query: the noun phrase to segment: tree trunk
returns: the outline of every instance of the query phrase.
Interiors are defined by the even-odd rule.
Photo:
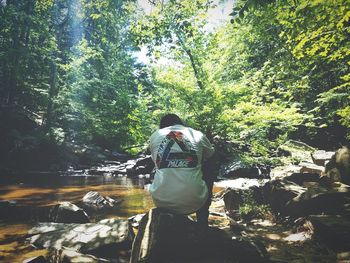
[[[185,52],[188,56],[190,60],[192,69],[193,69],[194,73],[197,83],[197,84],[201,90],[204,90],[204,86],[202,82],[201,77],[199,72],[198,67],[196,64],[196,62],[192,53],[190,49],[186,47],[186,45],[184,41],[181,37],[179,33],[177,32],[176,31],[176,35],[179,40],[181,45]]]
[[[52,51],[51,56],[49,63],[49,70],[50,74],[49,83],[48,98],[46,112],[43,122],[45,126],[46,131],[50,133],[50,139],[53,140],[52,132],[51,132],[54,120],[54,98],[58,95],[59,91],[58,83],[58,76],[59,72],[55,61],[59,56],[64,62],[65,60],[63,49],[64,49],[64,44],[62,38],[64,34],[64,29],[68,20],[68,15],[62,19],[61,14],[61,9],[65,9],[67,5],[56,3],[53,10],[53,16],[54,18],[52,22],[53,23],[52,28],[54,31],[55,38],[57,42],[58,50],[60,51]]]
[[[18,15],[17,15],[13,17],[13,22],[14,28],[12,34],[12,51],[10,56],[9,57],[9,70],[8,83],[6,91],[6,104],[11,107],[14,103],[15,97],[15,93],[17,89],[17,74],[19,66],[19,54],[18,56],[20,42],[19,44],[19,30],[20,26],[19,22]],[[19,5],[18,1],[14,1],[12,5],[15,5],[16,10],[19,11]]]
[[[50,69],[49,91],[49,95],[47,108],[46,113],[46,118],[45,123],[47,131],[50,131],[52,126],[53,114],[53,103],[54,97],[56,93],[57,72],[57,67],[55,63],[56,62],[50,61],[49,65]]]
[[[204,87],[202,81],[200,80],[200,76],[198,71],[197,66],[195,62],[194,58],[190,50],[185,48],[185,51],[189,57],[191,64],[192,68],[194,72],[197,83],[197,84],[201,90],[204,90]]]
[[[19,13],[13,19],[13,23],[14,27],[12,37],[13,42],[12,47],[12,54],[8,57],[10,58],[9,73],[7,85],[7,98],[6,103],[10,106],[14,104],[16,99],[16,96],[18,92],[18,81],[19,83],[18,75],[18,71],[21,65],[20,52],[23,52],[23,50],[20,50],[21,46],[28,47],[30,30],[30,22],[27,18],[22,24],[19,18]],[[27,1],[24,10],[28,17],[33,14],[34,6],[35,2],[31,0],[32,1]],[[18,13],[21,9],[19,1],[13,1],[13,6],[14,4]]]

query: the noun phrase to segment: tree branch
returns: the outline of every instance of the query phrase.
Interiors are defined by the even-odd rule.
[[[182,47],[183,48],[185,52],[188,56],[190,60],[192,68],[194,72],[195,77],[197,82],[197,84],[201,90],[204,90],[204,87],[202,82],[200,78],[199,72],[192,53],[191,53],[190,49],[187,48],[184,42],[176,30],[176,35],[180,42]]]

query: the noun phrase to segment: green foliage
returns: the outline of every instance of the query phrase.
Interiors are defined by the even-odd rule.
[[[178,1],[172,0],[165,3],[164,5],[163,1],[154,6],[154,10],[150,14],[145,16],[142,14],[136,22],[132,24],[131,31],[133,32],[135,41],[138,45],[144,45],[148,48],[149,54],[154,56],[155,59],[166,54],[171,58],[177,60],[182,63],[188,63],[191,67],[193,73],[198,87],[203,90],[206,88],[207,74],[202,66],[206,55],[205,49],[206,49],[208,35],[204,29],[206,22],[208,8],[210,7],[210,1],[204,0],[190,0]],[[161,53],[164,49],[166,51]]]
[[[348,128],[350,127],[348,121],[347,108],[350,102],[349,96],[350,92],[349,76],[350,68],[349,60],[350,56],[350,46],[348,36],[350,32],[349,22],[350,14],[349,6],[350,2],[348,0],[314,1],[304,1],[297,1],[298,4],[292,7],[282,6],[278,9],[277,19],[279,23],[283,28],[280,34],[281,39],[285,41],[295,58],[307,65],[308,74],[304,76],[309,80],[309,86],[308,97],[316,98],[315,103],[305,107],[314,112],[320,117],[316,124],[322,127],[343,125]],[[349,131],[346,136],[350,136]]]
[[[184,117],[188,124],[204,131],[210,137],[217,135],[248,144],[252,150],[242,157],[254,162],[254,157],[272,163],[277,148],[303,127],[309,130],[310,142],[326,129],[330,133],[341,135],[342,126],[349,125],[348,90],[348,44],[346,40],[348,17],[347,0],[335,1],[237,1],[232,15],[240,17],[231,24],[225,25],[210,34],[203,31],[208,4],[203,2],[183,2],[171,1],[164,5],[156,5],[153,12],[134,23],[132,29],[136,42],[140,45],[146,45],[151,53],[168,57],[170,62],[153,66],[153,76],[156,84],[150,95],[150,104],[154,111],[152,115],[154,119],[166,112],[175,112]],[[186,50],[195,58],[193,61]],[[196,74],[196,68],[200,70],[200,74]],[[330,25],[327,21],[333,21]]]
[[[0,15],[1,19],[0,36],[1,43],[0,50],[0,73],[1,81],[0,90],[1,104],[12,105],[18,104],[25,107],[28,111],[35,112],[43,110],[48,93],[47,87],[49,71],[48,62],[50,58],[50,54],[55,48],[55,44],[51,41],[52,33],[50,30],[48,21],[50,21],[49,12],[50,3],[43,3],[39,9],[34,1],[12,1],[4,5],[0,4]]]
[[[255,218],[262,219],[266,219],[271,217],[271,210],[269,206],[268,205],[260,204],[257,203],[254,198],[253,193],[250,189],[242,194],[242,203],[239,207],[239,211],[240,217],[244,220],[249,221]]]
[[[205,132],[209,138],[220,136],[246,145],[251,150],[241,157],[253,162],[262,160],[271,163],[278,147],[290,138],[302,137],[325,147],[345,142],[344,136],[350,137],[350,66],[349,25],[350,19],[349,0],[286,0],[239,0],[234,3],[231,22],[209,31],[208,12],[214,5],[208,0],[156,1],[148,15],[137,9],[136,1],[68,0],[23,1],[15,0],[0,2],[0,107],[12,108],[25,114],[41,126],[41,136],[57,145],[72,142],[97,144],[109,148],[121,148],[144,144],[164,113],[173,112],[182,116],[187,124]],[[149,66],[136,63],[134,52],[146,46],[152,62]]]
[[[268,35],[263,31],[271,26],[273,12],[263,13],[267,16],[261,19],[262,14],[259,10],[260,21],[251,22],[235,27],[229,24],[221,28],[213,35],[202,35],[196,39],[197,45],[193,44],[192,49],[197,56],[197,64],[205,74],[203,89],[198,85],[198,75],[194,74],[193,67],[189,59],[173,56],[177,60],[173,64],[154,66],[154,77],[156,86],[151,95],[155,111],[153,115],[158,116],[165,112],[174,112],[183,116],[187,123],[203,131],[210,137],[217,135],[250,144],[253,156],[263,156],[267,161],[271,153],[271,149],[275,148],[286,140],[289,134],[308,118],[307,114],[300,109],[300,103],[293,102],[294,86],[299,90],[305,87],[305,80],[296,80],[290,77],[289,67],[291,63],[287,61],[277,61],[285,54],[291,57],[287,49],[274,43],[278,33],[276,29]],[[159,27],[153,27],[149,28],[138,37],[142,44],[147,43],[155,48],[157,36],[163,36],[158,33]],[[161,17],[165,16],[167,8],[174,11],[172,6],[165,6]],[[194,30],[199,32],[202,28],[196,23],[192,23],[191,28],[200,27]],[[181,48],[183,43],[175,40],[170,41]],[[163,41],[168,41],[174,34],[165,35]],[[275,59],[275,51],[281,54]],[[202,9],[191,8],[200,13]],[[141,25],[150,25],[147,23],[142,23]],[[202,52],[195,52],[200,48]],[[136,27],[142,28],[138,23]],[[153,16],[150,21],[155,21]],[[151,41],[149,36],[154,36]],[[248,40],[247,35],[251,36]]]
[[[1,56],[1,90],[1,103],[7,107],[24,107],[39,119],[48,137],[54,142],[58,143],[74,141],[80,143],[95,143],[108,148],[117,147],[134,143],[141,138],[133,129],[136,116],[131,114],[137,106],[138,87],[142,81],[135,73],[143,68],[136,63],[132,53],[135,49],[128,29],[135,7],[132,1],[93,1],[77,0],[71,1],[59,0],[57,1],[12,1],[1,5]]]

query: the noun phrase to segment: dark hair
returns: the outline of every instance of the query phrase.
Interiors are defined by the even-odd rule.
[[[159,127],[162,128],[163,128],[174,125],[178,124],[183,125],[184,125],[180,117],[175,114],[167,114],[161,118]]]

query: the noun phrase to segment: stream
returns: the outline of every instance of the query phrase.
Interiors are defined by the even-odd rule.
[[[114,217],[123,218],[127,218],[134,215],[147,212],[153,205],[150,195],[144,189],[145,179],[132,179],[125,176],[121,177],[115,176],[66,176],[46,177],[38,175],[34,175],[20,179],[13,180],[8,184],[9,180],[0,179],[0,201],[10,201],[15,203],[19,206],[30,206],[41,207],[53,205],[63,201],[68,201],[74,203],[79,203],[87,192],[92,191],[96,191],[104,196],[108,196],[117,200],[121,200],[116,209],[108,210],[103,210],[94,215],[92,220],[96,221],[105,218],[110,218]],[[13,241],[5,241],[27,234],[27,231],[36,223],[29,220],[12,222],[4,221],[0,214],[0,262],[21,262],[26,259],[43,254],[46,250],[35,250],[23,242]]]
[[[146,178],[130,178],[125,175],[92,175],[72,173],[68,176],[48,176],[48,174],[32,173],[30,175],[24,176],[20,179],[12,176],[0,177],[0,201],[10,201],[18,206],[29,207],[45,207],[54,205],[60,202],[67,201],[77,204],[81,203],[84,195],[90,191],[97,191],[103,196],[108,196],[119,201],[117,207],[112,209],[100,210],[89,215],[93,223],[105,218],[121,218],[126,219],[132,216],[146,212],[153,207],[153,202],[146,188],[150,180]],[[260,239],[265,245],[270,256],[280,262],[335,262],[336,255],[317,242],[309,241],[300,233],[295,233],[292,226],[286,226],[270,222],[258,222],[244,226],[244,235]],[[38,222],[32,219],[11,221],[5,220],[6,216],[0,213],[0,262],[22,262],[27,259],[46,254],[48,250],[42,249],[36,249],[26,243],[22,237]],[[228,187],[242,189],[246,189],[254,185],[260,185],[266,180],[241,178],[230,180],[221,178],[214,186],[214,194]],[[211,225],[227,228],[228,222],[224,217],[210,216]],[[212,203],[211,208],[216,209],[216,203],[221,210],[222,201]],[[124,259],[119,257],[118,262],[128,262],[127,254]]]

